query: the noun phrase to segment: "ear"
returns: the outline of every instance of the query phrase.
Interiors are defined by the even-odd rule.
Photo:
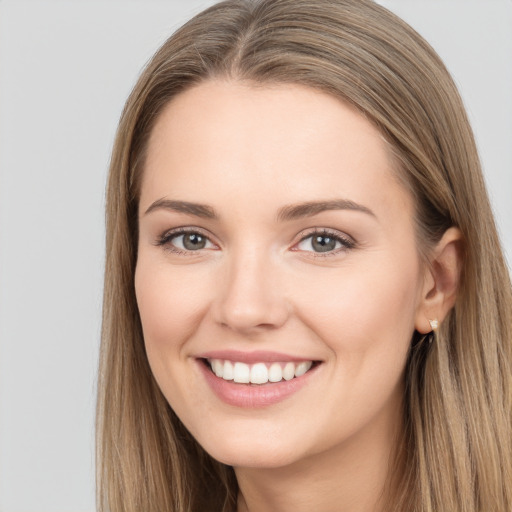
[[[430,321],[436,320],[441,323],[455,304],[462,266],[462,234],[458,228],[452,227],[446,231],[436,246],[426,267],[424,283],[416,314],[415,329],[425,335],[433,330]]]

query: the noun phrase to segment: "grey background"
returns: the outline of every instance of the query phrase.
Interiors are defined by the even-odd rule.
[[[143,64],[171,32],[194,13],[214,2],[197,0],[153,1],[91,1],[5,0],[0,3],[0,512],[89,512],[94,510],[94,454],[93,450],[95,383],[100,327],[103,261],[103,222],[104,186],[111,145],[122,106]],[[510,263],[512,256],[512,0],[390,0],[381,2],[407,20],[433,44],[448,65],[460,87],[475,130],[495,211]]]

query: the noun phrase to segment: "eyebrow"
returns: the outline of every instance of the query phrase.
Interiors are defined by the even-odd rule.
[[[368,208],[353,201],[345,199],[333,199],[335,200],[321,201],[315,201],[286,206],[280,209],[277,216],[278,221],[287,221],[294,220],[305,217],[313,216],[325,211],[336,210],[348,210],[357,211],[376,217],[373,211]]]
[[[175,212],[187,214],[203,218],[213,219],[217,219],[218,216],[213,208],[208,205],[176,200],[172,200],[161,198],[152,203],[143,215],[146,215],[153,211],[160,209],[170,210]]]
[[[368,208],[353,201],[345,199],[334,199],[336,200],[318,201],[314,201],[285,206],[279,209],[277,216],[278,221],[283,222],[316,215],[325,211],[336,210],[347,210],[358,211],[376,217],[376,215]],[[164,209],[208,219],[218,219],[219,217],[214,208],[208,205],[204,204],[161,198],[152,203],[144,213],[146,215],[153,211],[160,209]]]

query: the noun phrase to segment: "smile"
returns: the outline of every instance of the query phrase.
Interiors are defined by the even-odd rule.
[[[310,370],[313,365],[313,361],[289,362],[275,362],[269,363],[261,362],[257,362],[253,364],[247,364],[243,362],[208,358],[207,361],[213,373],[218,377],[226,381],[233,381],[234,383],[263,385],[269,383],[277,383],[283,381],[289,381],[295,378],[300,377]]]
[[[228,350],[224,350],[200,354],[194,358],[198,368],[208,386],[221,401],[231,406],[246,408],[263,408],[277,404],[293,396],[310,383],[315,381],[323,361],[297,357],[280,353],[261,351],[248,352]]]

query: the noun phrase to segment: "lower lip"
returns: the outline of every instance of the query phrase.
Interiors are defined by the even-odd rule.
[[[288,381],[284,380],[276,383],[269,383],[261,385],[235,383],[232,381],[227,381],[216,376],[204,362],[203,360],[198,360],[199,366],[208,384],[219,399],[230,405],[243,408],[261,408],[276,404],[284,400],[300,390],[306,384],[311,374],[316,371],[317,366],[310,370],[300,377],[296,377]]]

